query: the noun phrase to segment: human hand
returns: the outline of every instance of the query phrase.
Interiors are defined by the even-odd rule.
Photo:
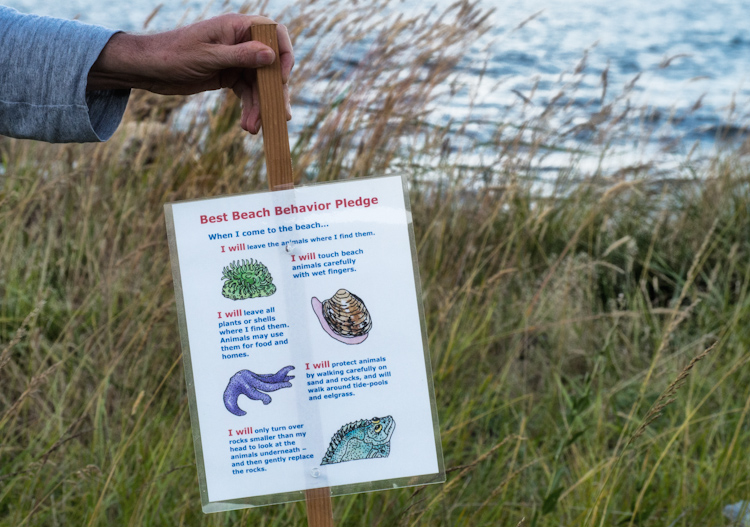
[[[272,49],[262,43],[250,40],[250,26],[276,23],[265,17],[234,14],[227,14],[170,31],[149,35],[115,34],[104,48],[89,72],[87,90],[139,88],[161,94],[185,95],[223,88],[231,88],[242,101],[241,127],[255,135],[260,129],[260,108],[255,69],[272,63],[276,59]],[[286,27],[278,24],[277,32],[287,120],[291,119],[288,81],[294,62],[292,46]]]

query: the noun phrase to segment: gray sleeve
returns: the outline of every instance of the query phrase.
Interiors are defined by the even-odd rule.
[[[109,90],[86,92],[87,78],[91,67],[108,41],[117,31],[78,22],[23,14],[0,5],[0,135],[35,139],[50,142],[95,142],[107,140],[115,132],[125,110],[130,90]]]

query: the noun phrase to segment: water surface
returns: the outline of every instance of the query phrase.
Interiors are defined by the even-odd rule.
[[[750,3],[741,1],[649,0],[571,2],[560,0],[528,0],[521,2],[484,2],[479,5],[495,9],[491,19],[494,29],[468,50],[460,66],[466,88],[449,104],[437,108],[430,118],[437,123],[463,119],[470,113],[477,120],[491,122],[509,118],[509,107],[518,106],[521,96],[531,97],[525,113],[544,108],[575,75],[583,56],[587,55],[576,89],[559,101],[581,112],[567,126],[584,121],[607,104],[615,102],[615,109],[627,105],[642,109],[629,117],[634,135],[645,125],[658,130],[658,141],[648,148],[621,138],[614,163],[635,163],[643,157],[680,160],[698,140],[704,153],[714,147],[717,136],[744,137],[750,98]],[[156,4],[151,0],[105,3],[89,0],[71,0],[53,3],[45,0],[5,0],[5,4],[25,12],[70,18],[138,32]],[[204,13],[213,14],[242,5],[234,0],[212,4],[188,0],[166,1],[148,29],[166,29]],[[393,12],[424,14],[430,4],[409,0],[392,3]],[[571,133],[568,144],[589,147],[592,138]],[[288,0],[268,4],[271,17],[293,3]],[[640,74],[627,98],[615,101],[616,96]],[[604,99],[601,75],[606,68],[608,85]],[[451,0],[437,0],[438,7],[450,6]],[[481,84],[479,78],[485,58],[487,63]],[[518,29],[520,24],[534,14],[538,15]],[[475,132],[481,137],[484,127],[477,126]],[[667,153],[662,146],[673,140]]]

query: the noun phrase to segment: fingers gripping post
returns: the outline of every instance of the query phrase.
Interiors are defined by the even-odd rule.
[[[276,60],[269,66],[258,68],[256,72],[260,98],[260,110],[268,179],[271,190],[278,190],[292,188],[293,180],[286,116],[276,24],[263,24],[251,26],[251,36],[253,40],[258,41],[272,48],[276,56]]]
[[[273,190],[291,189],[294,183],[292,171],[281,70],[277,37],[277,24],[266,24],[251,26],[251,36],[253,40],[262,42],[272,48],[277,58],[272,65],[256,69],[260,100],[260,110],[269,186]],[[334,527],[330,489],[326,488],[310,489],[306,491],[306,501],[309,527]]]

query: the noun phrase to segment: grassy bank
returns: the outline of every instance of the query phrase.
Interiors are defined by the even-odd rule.
[[[450,27],[437,17],[401,22],[378,37],[364,8],[350,12],[342,42],[355,44],[362,34],[374,35],[371,54],[340,78],[330,50],[320,49],[299,58],[295,93],[321,86],[319,103],[293,147],[296,176],[301,183],[404,172],[409,179],[447,476],[447,484],[335,498],[335,514],[341,526],[618,525],[724,525],[722,506],[750,497],[750,325],[750,163],[736,153],[697,167],[690,164],[669,183],[654,178],[646,168],[580,179],[574,168],[562,174],[551,192],[540,197],[530,165],[555,141],[555,131],[544,131],[537,122],[491,124],[498,158],[491,170],[473,170],[456,162],[446,147],[459,123],[442,128],[425,124],[431,101],[448,91],[461,50],[454,44],[484,33],[483,14],[463,5],[450,13]],[[237,125],[239,109],[233,96],[222,97],[204,119],[181,129],[169,125],[170,114],[184,101],[134,93],[124,124],[113,139],[104,145],[49,145],[0,137],[0,525],[187,525],[304,525],[303,503],[203,516],[200,505],[162,207],[166,201],[250,191],[265,187],[260,139],[248,141]],[[314,3],[290,26],[299,40],[330,32],[335,16],[313,11]]]

